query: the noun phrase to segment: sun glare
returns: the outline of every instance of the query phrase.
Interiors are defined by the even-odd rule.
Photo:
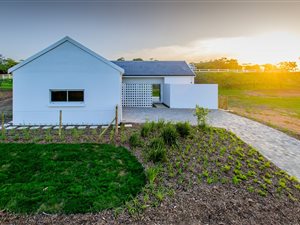
[[[299,62],[300,52],[300,38],[296,34],[285,32],[272,32],[274,33],[269,33],[252,36],[246,36],[222,38],[204,39],[194,41],[185,45],[177,45],[163,46],[152,49],[144,49],[133,52],[126,53],[123,55],[127,58],[142,57],[146,59],[149,58],[155,58],[159,60],[173,60],[184,59],[191,62],[194,62],[212,59],[222,57],[237,58],[242,63],[254,63],[261,64],[270,63],[275,64],[282,61],[294,61]]]
[[[275,32],[266,34],[248,37],[222,38],[203,41],[200,41],[197,43],[199,51],[204,51],[208,55],[212,53],[230,57],[234,57],[245,63],[248,62],[261,64],[268,63],[277,63],[281,61],[297,61],[300,55],[300,45],[299,38],[295,35],[289,33],[281,32]]]

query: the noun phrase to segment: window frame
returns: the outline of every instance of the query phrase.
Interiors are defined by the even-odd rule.
[[[51,105],[62,104],[84,104],[85,102],[85,90],[83,89],[49,89],[49,101]],[[67,100],[65,101],[52,101],[52,92],[54,91],[61,91],[66,92],[66,94]],[[83,101],[69,101],[69,91],[82,91],[83,93]]]

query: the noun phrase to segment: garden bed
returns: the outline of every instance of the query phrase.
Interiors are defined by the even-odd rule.
[[[38,223],[47,224],[56,223],[81,224],[85,223],[116,224],[151,224],[155,223],[162,224],[268,224],[300,224],[300,185],[295,178],[290,176],[267,160],[253,148],[247,145],[231,133],[223,129],[204,127],[191,127],[182,124],[175,126],[161,121],[157,123],[147,123],[143,125],[136,125],[132,128],[126,128],[122,127],[116,140],[112,129],[103,138],[99,139],[100,130],[64,130],[62,137],[58,137],[57,130],[38,130],[34,131],[24,130],[7,131],[1,142],[67,143],[88,143],[93,142],[110,143],[127,147],[143,165],[146,171],[147,183],[140,194],[125,202],[123,206],[95,213],[65,215],[61,213],[50,215],[41,212],[33,215],[21,215],[3,211],[0,220],[1,224],[15,223],[20,224]]]

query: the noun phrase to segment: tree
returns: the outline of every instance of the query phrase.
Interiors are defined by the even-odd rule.
[[[256,64],[252,65],[253,64],[248,64],[244,66],[244,69],[247,70],[253,70],[257,71],[257,72],[261,70],[261,69],[260,65]]]
[[[8,69],[12,67],[18,63],[14,60],[10,58],[7,58],[3,57],[0,53],[0,74],[4,74],[8,73]]]
[[[202,61],[198,63],[195,64],[198,69],[240,69],[242,68],[241,64],[240,66],[237,59],[228,59],[225,57],[222,58],[216,59],[208,61]]]
[[[290,72],[296,71],[297,67],[297,63],[295,62],[290,62],[286,61],[288,62],[281,62],[278,64],[280,69],[280,70]]]
[[[278,71],[278,69],[276,65],[270,64],[265,64],[261,66],[265,67],[264,68],[264,72],[271,72]]]
[[[116,60],[118,61],[125,61],[125,58],[123,57],[121,57]]]
[[[134,58],[133,61],[143,61],[143,59],[141,58]]]

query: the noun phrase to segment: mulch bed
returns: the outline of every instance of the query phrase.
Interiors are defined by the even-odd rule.
[[[0,212],[0,224],[219,224],[300,224],[300,191],[296,187],[299,183],[265,159],[258,153],[227,131],[220,129],[208,129],[204,130],[193,128],[192,133],[188,138],[179,138],[179,144],[175,147],[167,147],[167,161],[161,164],[161,171],[152,186],[147,184],[143,192],[122,209],[107,210],[97,213],[63,215],[59,214],[50,215],[45,213],[30,215],[15,214],[4,211]],[[140,133],[140,126],[135,124],[133,128],[125,128],[115,142],[113,138],[113,133],[110,129],[100,141],[98,137],[100,130],[66,131],[62,140],[57,135],[57,130],[46,131],[39,130],[29,134],[24,131],[13,131],[12,135],[8,134],[3,142],[11,142],[62,143],[95,142],[108,143],[113,142],[117,145],[121,145],[131,149],[138,159],[144,166],[146,170],[158,165],[147,161],[144,156],[150,140],[154,137],[160,135],[160,129],[154,131],[146,137],[141,139],[144,143],[143,147],[130,148],[128,140],[131,134],[135,132]],[[159,200],[155,197],[159,190],[163,190],[163,199]],[[229,165],[231,169],[223,171],[224,165]],[[234,176],[238,182],[233,184]],[[144,198],[149,194],[149,200]],[[240,170],[236,170],[238,163]],[[254,171],[255,175],[248,172]],[[270,180],[266,175],[270,174]],[[210,175],[205,175],[206,171]]]

